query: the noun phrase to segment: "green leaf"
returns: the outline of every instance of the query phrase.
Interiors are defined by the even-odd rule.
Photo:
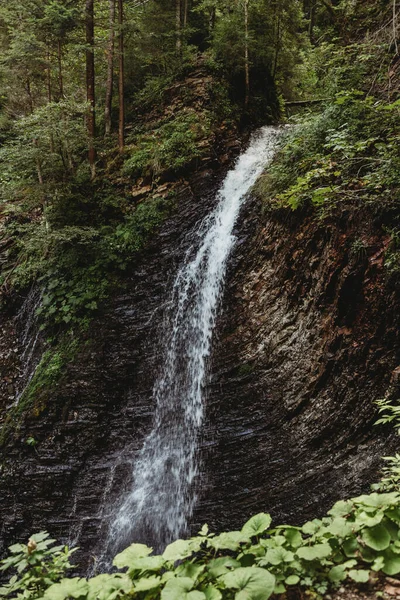
[[[206,566],[205,564],[198,564],[187,562],[178,567],[176,570],[176,574],[180,577],[186,577],[191,579],[196,582],[201,573],[205,570]]]
[[[147,577],[142,578],[137,581],[134,581],[134,592],[142,592],[146,591],[153,590],[161,586],[162,581],[160,577],[153,576],[146,578]]]
[[[164,588],[161,593],[161,600],[206,600],[206,597],[204,593],[199,591],[191,591],[194,585],[193,579],[187,578],[179,578],[175,577],[168,580]]]
[[[214,579],[220,576],[225,574],[229,571],[240,567],[240,563],[236,560],[230,557],[220,557],[222,558],[213,559],[208,563],[207,568],[210,578]]]
[[[208,585],[203,591],[207,600],[220,600],[222,599],[222,595],[220,591],[212,585]]]
[[[73,578],[71,579],[64,579],[59,583],[54,584],[46,590],[43,596],[44,600],[66,600],[70,598],[78,599],[87,596],[89,589],[88,583],[85,579],[79,578]]]
[[[345,555],[349,558],[357,556],[358,547],[358,543],[356,539],[357,538],[351,538],[349,539],[344,541],[342,546],[344,551]]]
[[[313,546],[306,546],[299,548],[296,552],[297,556],[305,560],[310,561],[318,559],[325,558],[331,555],[332,549],[330,545],[326,543],[327,544],[317,544]]]
[[[376,525],[380,524],[382,520],[384,517],[384,513],[380,511],[378,511],[375,515],[371,516],[367,513],[364,511],[357,515],[357,519],[356,523],[362,525],[364,525],[368,527],[373,527]]]
[[[351,513],[354,506],[353,502],[349,500],[345,501],[341,500],[337,502],[336,502],[330,511],[328,511],[328,514],[334,517],[344,517],[350,514]]]
[[[331,568],[328,575],[330,581],[334,583],[339,583],[345,579],[347,575],[346,568],[342,565],[338,565]]]
[[[263,563],[261,564],[267,564],[278,565],[286,562],[287,563],[291,562],[294,558],[293,552],[288,551],[281,547],[277,547],[279,548],[268,549],[265,558],[262,559]]]
[[[327,527],[327,531],[331,533],[336,537],[343,538],[348,537],[352,532],[352,526],[342,517],[337,517],[333,519],[331,524]]]
[[[200,548],[201,542],[197,544],[198,548],[197,549],[194,547],[193,540],[176,540],[176,541],[168,545],[165,550],[162,556],[165,560],[174,562],[178,560],[181,560],[190,556],[194,553],[193,552]]]
[[[235,551],[239,548],[241,544],[249,541],[249,537],[242,532],[238,531],[234,531],[230,532],[225,532],[215,537],[209,541],[210,545],[217,550],[228,550]]]
[[[314,535],[320,528],[322,524],[321,520],[315,519],[312,521],[308,522],[304,524],[301,531],[307,535]]]
[[[384,558],[384,565],[382,570],[385,574],[390,576],[397,575],[400,571],[400,555],[393,553],[391,549],[387,549],[383,554]]]
[[[367,583],[369,579],[369,571],[360,569],[361,570],[355,570],[353,569],[348,572],[348,576],[354,581],[358,583]]]
[[[380,494],[376,493],[373,493],[369,495],[363,495],[353,499],[355,504],[363,505],[366,507],[383,508],[387,508],[394,505],[398,504],[400,499],[400,495],[396,492],[390,493],[384,493]]]
[[[275,577],[268,571],[264,569],[256,567],[250,567],[246,568],[239,568],[221,577],[221,579],[228,589],[236,589],[240,591],[235,596],[235,600],[267,600],[274,591],[275,583]]]
[[[139,557],[131,561],[129,568],[129,572],[134,570],[147,571],[158,571],[164,566],[165,562],[164,558],[161,556],[149,556],[145,557]]]
[[[207,524],[204,524],[200,531],[199,532],[199,536],[201,536],[206,537],[209,533],[209,528]]]
[[[148,557],[147,556],[152,553],[153,549],[146,546],[142,544],[133,544],[116,556],[113,561],[113,565],[118,568],[131,567],[131,563],[138,558]]]
[[[89,591],[88,590],[87,600],[111,600],[118,597],[119,595],[128,593],[132,590],[133,585],[129,577],[123,574],[102,574],[93,578],[88,581]]]
[[[246,536],[252,537],[260,535],[266,531],[270,527],[272,520],[269,514],[263,513],[259,513],[248,520],[242,528],[242,533]]]
[[[384,556],[378,556],[374,562],[371,567],[372,570],[377,572],[382,570],[384,567],[385,561]]]
[[[300,581],[300,577],[297,575],[289,575],[285,580],[285,584],[290,585],[297,585]]]
[[[297,548],[301,546],[303,542],[303,539],[301,534],[299,530],[295,528],[288,528],[285,532],[285,536],[288,542],[293,548]]]
[[[361,537],[366,545],[371,548],[378,551],[385,550],[390,544],[391,539],[388,531],[383,525],[379,524],[371,528],[364,529],[361,533]]]

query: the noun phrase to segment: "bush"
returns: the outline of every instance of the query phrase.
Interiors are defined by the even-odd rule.
[[[42,574],[48,572],[48,558],[37,548],[30,549],[20,544],[10,547],[11,556],[3,561],[3,571],[17,566],[18,573],[9,584],[0,590],[4,597],[12,597],[13,592],[27,589],[30,594],[23,597],[66,600],[71,597],[83,600],[105,600],[134,598],[145,600],[231,600],[235,599],[266,600],[273,594],[280,594],[293,587],[299,587],[323,594],[330,588],[338,587],[346,580],[366,584],[372,572],[382,572],[391,576],[400,573],[400,495],[396,493],[372,493],[336,503],[326,517],[308,522],[301,527],[283,525],[271,528],[271,517],[263,512],[254,516],[238,531],[225,532],[218,535],[209,532],[206,524],[196,537],[186,540],[177,540],[168,546],[162,555],[152,555],[152,549],[142,544],[134,544],[114,558],[113,565],[124,573],[102,574],[88,580],[83,578],[61,579],[62,568],[52,578]],[[34,589],[30,584],[32,565],[41,565],[44,560],[43,568],[38,573]]]

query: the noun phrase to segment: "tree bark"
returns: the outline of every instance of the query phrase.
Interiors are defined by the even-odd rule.
[[[178,54],[182,53],[181,52],[182,46],[181,15],[181,0],[176,0],[176,49]]]
[[[248,12],[249,0],[245,0],[244,5],[244,13],[245,35],[245,107],[247,107],[249,103],[250,95],[250,79],[249,56],[249,35],[248,16]]]
[[[119,36],[119,77],[118,81],[119,97],[119,136],[118,134],[119,142],[119,150],[122,152],[124,148],[124,136],[125,114],[124,91],[124,37],[123,26],[124,22],[123,15],[123,0],[118,0],[118,14]]]
[[[62,58],[62,43],[60,39],[59,38],[57,46],[58,56],[58,68],[59,82],[59,86],[60,100],[64,99],[64,88],[63,79]]]
[[[51,103],[52,99],[51,75],[51,68],[50,51],[48,46],[47,51],[47,90],[48,102]]]
[[[313,0],[311,3],[310,7],[310,11],[309,36],[310,42],[313,43],[314,39],[314,30],[315,22],[316,4],[317,0]]]
[[[209,27],[211,33],[214,30],[216,17],[216,7],[212,7],[210,10]]]
[[[109,0],[109,38],[108,43],[107,66],[106,96],[105,99],[105,110],[104,114],[105,118],[105,135],[109,135],[111,132],[112,123],[111,118],[112,102],[113,82],[114,60],[114,51],[115,29],[115,0]]]
[[[188,10],[189,0],[184,0],[184,12],[183,23],[183,27],[186,28],[188,24]]]
[[[87,119],[87,126],[89,138],[89,161],[92,177],[93,178],[95,174],[95,150],[94,146],[95,130],[95,79],[94,56],[94,0],[86,0],[86,12],[85,16],[86,20],[86,80],[87,98],[89,105],[89,109]]]

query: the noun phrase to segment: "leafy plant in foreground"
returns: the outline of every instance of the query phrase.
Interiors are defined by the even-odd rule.
[[[62,569],[50,576],[38,567],[34,589],[31,583],[31,562],[23,563],[29,547],[18,544],[10,548],[11,556],[3,561],[3,571],[16,566],[19,574],[1,592],[4,597],[55,600],[74,598],[81,600],[107,600],[135,598],[140,600],[267,600],[271,595],[283,593],[290,587],[301,587],[322,594],[348,579],[358,583],[366,583],[373,572],[381,572],[392,576],[400,573],[400,494],[395,492],[365,495],[336,503],[326,517],[308,522],[301,527],[283,525],[271,529],[271,516],[263,513],[254,516],[238,531],[225,532],[218,535],[209,532],[206,524],[196,537],[186,540],[177,540],[168,546],[162,555],[153,555],[152,549],[142,544],[133,544],[114,558],[113,565],[124,572],[99,575],[88,580],[79,577],[59,580]],[[30,561],[40,565],[42,560],[49,560],[37,547],[32,550]],[[28,595],[12,595],[27,588],[28,582],[31,587]]]
[[[51,539],[46,531],[31,536],[27,545],[21,544],[15,544],[9,547],[10,555],[0,563],[0,571],[5,571],[11,568],[15,568],[18,574],[13,576],[8,584],[0,588],[0,597],[9,597],[29,599],[41,598],[46,589],[50,587],[64,576],[67,570],[71,568],[70,558],[76,549],[68,549],[65,545],[54,546],[55,540]]]

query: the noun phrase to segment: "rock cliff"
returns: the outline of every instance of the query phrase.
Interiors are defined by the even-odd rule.
[[[199,501],[192,529],[207,521],[213,529],[238,527],[250,514],[266,509],[276,518],[297,522],[320,515],[336,499],[368,489],[368,484],[376,479],[382,454],[389,454],[397,442],[388,431],[372,427],[377,412],[372,402],[388,392],[395,394],[399,361],[399,292],[383,266],[388,239],[382,231],[382,218],[362,210],[352,210],[320,221],[312,213],[262,212],[260,201],[251,197],[237,226],[238,243],[231,263],[214,344],[207,395],[207,419],[201,447],[202,474],[198,483]],[[3,449],[0,492],[1,535],[4,546],[45,527],[55,538],[78,542],[87,556],[101,543],[110,503],[131,483],[131,462],[152,422],[152,385],[160,362],[159,340],[163,337],[163,309],[172,280],[199,219],[212,207],[221,174],[205,170],[191,179],[178,194],[178,208],[136,261],[122,291],[114,295],[105,313],[93,323],[75,361],[69,364],[40,414],[28,417]],[[38,443],[26,444],[30,437]]]

